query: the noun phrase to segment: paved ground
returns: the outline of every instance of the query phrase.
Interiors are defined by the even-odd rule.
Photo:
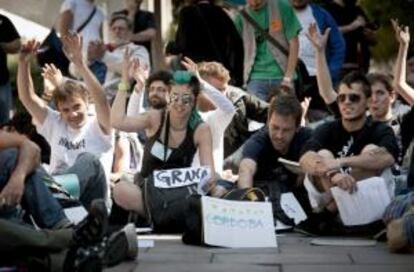
[[[400,255],[388,253],[385,243],[379,243],[375,246],[363,247],[315,246],[310,244],[311,238],[304,237],[294,234],[289,234],[285,236],[278,236],[279,247],[275,249],[231,249],[188,246],[183,244],[178,236],[161,236],[155,238],[155,246],[152,248],[140,249],[137,261],[122,264],[106,271],[111,272],[129,271],[150,272],[194,272],[215,271],[237,272],[241,271],[258,272],[332,272],[414,272],[414,255]]]

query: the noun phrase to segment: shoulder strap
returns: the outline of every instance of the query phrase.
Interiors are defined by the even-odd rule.
[[[88,24],[91,20],[95,14],[97,10],[97,9],[96,5],[86,20],[78,27],[76,32],[78,33],[82,31]]]
[[[271,44],[280,50],[284,55],[288,56],[289,54],[288,50],[283,46],[274,38],[257,23],[248,13],[244,7],[241,11],[240,9],[240,13],[246,21],[250,23],[256,30],[260,32],[260,34],[264,36]]]

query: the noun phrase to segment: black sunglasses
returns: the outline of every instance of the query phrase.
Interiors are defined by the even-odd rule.
[[[358,94],[339,94],[337,97],[338,104],[339,103],[344,103],[348,97],[349,102],[353,103],[357,103],[360,102],[362,96]]]

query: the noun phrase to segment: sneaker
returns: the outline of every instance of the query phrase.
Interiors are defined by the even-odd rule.
[[[75,246],[70,249],[66,255],[64,262],[62,272],[101,272],[103,268],[103,264],[102,259],[105,246],[104,242],[91,246]]]
[[[103,262],[105,267],[109,267],[114,266],[126,260],[132,260],[136,259],[138,252],[138,243],[135,226],[133,223],[129,223],[122,229],[118,231],[111,234],[106,241],[106,247],[105,252],[103,258]]]
[[[311,213],[306,220],[301,222],[294,227],[294,231],[308,236],[319,236],[330,235],[332,232],[332,228],[334,217],[334,215],[328,211],[325,210],[319,213]]]
[[[91,204],[89,213],[79,224],[74,227],[73,239],[77,245],[83,246],[94,245],[102,241],[103,237],[107,230],[108,220],[108,214],[107,209],[105,203],[103,199],[95,199]]]

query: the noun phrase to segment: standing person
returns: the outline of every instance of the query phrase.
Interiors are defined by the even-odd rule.
[[[368,72],[370,56],[368,45],[368,42],[365,37],[373,34],[372,29],[368,27],[369,25],[368,19],[364,11],[356,4],[357,0],[332,0],[327,3],[325,7],[330,13],[336,21],[339,27],[339,30],[343,33],[346,45],[346,50],[345,61],[343,67],[343,75],[347,74],[348,71],[359,70],[365,73]]]
[[[125,15],[129,18],[132,23],[132,31],[133,33],[130,37],[131,42],[133,42],[138,45],[144,46],[148,50],[151,60],[151,41],[155,38],[156,32],[155,21],[153,12],[146,11],[141,9],[142,0],[124,0],[125,9],[112,13],[112,17],[120,15]]]
[[[170,49],[169,53],[173,55],[185,56],[197,63],[204,61],[216,61],[222,63],[230,72],[234,85],[241,86],[243,82],[242,78],[243,76],[243,44],[232,21],[226,12],[218,5],[214,4],[214,0],[192,0],[190,5],[185,7],[180,11],[175,41],[170,44]]]
[[[296,15],[302,25],[302,29],[299,35],[299,56],[305,65],[309,76],[309,83],[305,85],[306,89],[302,92],[304,96],[312,98],[309,107],[308,118],[311,122],[320,120],[328,115],[327,109],[325,104],[319,93],[316,78],[316,55],[314,50],[312,44],[306,36],[309,26],[313,23],[317,25],[317,29],[323,34],[327,28],[330,28],[330,33],[325,50],[326,50],[325,54],[327,59],[329,70],[333,85],[335,85],[339,80],[341,69],[344,61],[345,53],[345,42],[341,32],[340,32],[336,23],[332,16],[324,9],[318,5],[314,4],[310,4],[310,0],[291,0]]]
[[[95,0],[65,0],[62,5],[60,11],[57,28],[62,38],[63,37],[76,30],[85,23],[91,15],[91,18],[79,33],[83,38],[83,43],[82,52],[85,59],[87,55],[87,50],[90,42],[97,41],[101,41],[103,38],[103,25],[105,18],[103,11],[96,6]],[[106,68],[102,62],[97,61],[90,64],[90,68],[101,83],[105,82]],[[76,75],[78,74],[71,63],[70,68],[71,74]]]
[[[12,108],[12,91],[11,86],[9,82],[9,72],[7,66],[7,54],[11,54],[18,53],[21,45],[20,37],[16,29],[10,20],[5,16],[0,14],[0,125],[4,124],[10,120],[10,111]]]
[[[50,109],[35,92],[30,73],[30,58],[37,49],[38,43],[32,40],[25,44],[20,54],[17,79],[19,99],[31,115],[38,131],[49,143],[51,147],[50,168],[50,174],[76,174],[79,180],[80,200],[87,209],[94,198],[103,198],[109,201],[109,184],[106,179],[109,178],[110,168],[112,164],[113,140],[112,130],[110,124],[110,108],[101,86],[88,68],[82,56],[82,38],[78,35],[71,35],[63,38],[63,42],[70,61],[72,61],[81,74],[86,84],[86,88],[78,82],[67,80],[56,89],[53,96],[57,110]],[[95,104],[96,116],[88,116],[88,98],[90,94]]]
[[[299,46],[298,35],[301,29],[301,25],[296,16],[293,9],[288,0],[248,0],[246,10],[249,15],[266,31],[283,46],[288,52],[288,57],[273,45],[242,16],[238,14],[235,19],[236,27],[242,37],[244,48],[244,70],[243,77],[244,83],[247,83],[247,88],[252,94],[265,101],[268,101],[270,91],[275,88],[281,85],[291,89],[293,88],[293,83],[298,56]]]

